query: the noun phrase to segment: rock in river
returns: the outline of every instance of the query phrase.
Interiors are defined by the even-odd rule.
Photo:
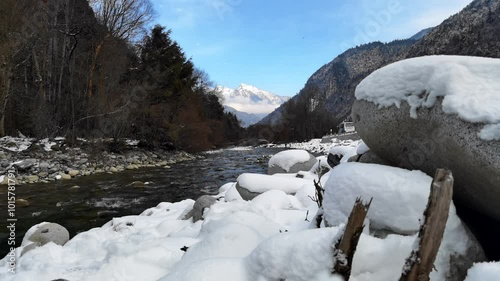
[[[296,173],[300,171],[309,171],[314,165],[317,161],[315,157],[308,152],[304,150],[286,150],[276,154],[270,158],[268,165],[268,174],[270,175],[278,173]]]

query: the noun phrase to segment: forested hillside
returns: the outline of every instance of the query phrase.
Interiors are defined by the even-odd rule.
[[[0,136],[21,134],[37,138],[64,136],[71,140],[78,137],[93,138],[133,138],[141,140],[149,145],[175,147],[191,151],[198,151],[237,140],[240,136],[241,129],[234,115],[225,113],[215,93],[209,90],[212,86],[207,74],[196,68],[178,44],[170,38],[170,31],[160,25],[148,30],[153,23],[155,13],[149,0],[50,0],[1,0],[0,8]]]
[[[337,126],[349,115],[354,97],[355,86],[364,78],[376,69],[403,58],[414,40],[397,40],[390,43],[375,42],[350,49],[337,57],[331,62],[325,65],[315,72],[308,80],[304,88],[296,96],[266,117],[256,126],[260,128],[271,126],[275,130],[292,130],[293,134],[278,133],[279,141],[302,140],[320,137],[330,132],[330,130],[337,131]]]

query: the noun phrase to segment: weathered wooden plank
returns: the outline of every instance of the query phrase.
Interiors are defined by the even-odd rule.
[[[453,192],[453,177],[451,171],[446,169],[437,169],[432,185],[427,207],[424,213],[424,221],[420,228],[418,239],[418,248],[413,250],[405,265],[399,281],[428,281],[430,272],[432,271],[434,262],[442,240],[447,220]]]
[[[342,237],[335,246],[334,251],[334,273],[341,275],[345,281],[348,281],[350,277],[352,266],[352,261],[361,235],[364,227],[364,222],[372,201],[366,204],[363,203],[360,198],[357,198],[350,215]]]

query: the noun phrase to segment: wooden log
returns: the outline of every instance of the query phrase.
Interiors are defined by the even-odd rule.
[[[453,177],[450,170],[442,169],[437,169],[432,185],[427,207],[424,213],[424,221],[420,228],[418,238],[418,248],[413,250],[410,256],[406,261],[402,274],[399,281],[426,281],[430,280],[429,275],[432,270],[437,253],[441,244],[449,212],[450,204],[452,199],[453,189]]]
[[[350,215],[342,237],[336,244],[334,250],[334,273],[341,275],[345,281],[349,280],[351,272],[353,259],[358,243],[364,227],[364,222],[372,201],[366,204],[363,203],[360,198],[357,198]]]

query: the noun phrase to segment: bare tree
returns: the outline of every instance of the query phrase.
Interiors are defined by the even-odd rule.
[[[33,34],[26,34],[31,30],[22,28],[26,25],[24,20],[36,5],[35,1],[0,0],[0,5],[0,137],[5,135],[4,121],[5,119],[5,112],[10,99],[12,76],[15,69],[27,60],[24,60],[16,66],[15,58],[25,46],[27,39]]]
[[[155,13],[153,6],[150,0],[89,0],[97,18],[100,22],[102,24],[107,27],[112,36],[127,40],[133,40],[146,29],[143,28],[154,19]]]

